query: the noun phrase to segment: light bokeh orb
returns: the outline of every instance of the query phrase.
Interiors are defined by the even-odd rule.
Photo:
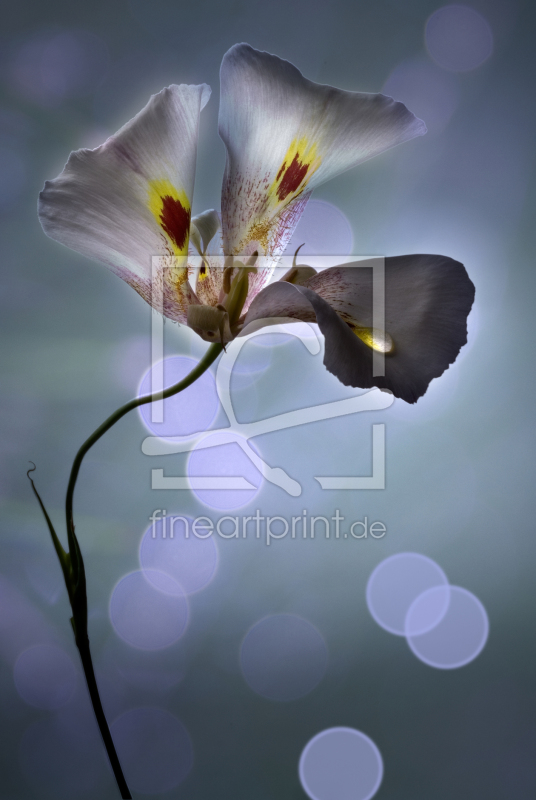
[[[420,553],[397,553],[387,558],[378,565],[371,574],[367,584],[366,595],[367,605],[372,616],[379,625],[391,633],[402,636],[406,636],[406,617],[414,601],[429,589],[436,587],[448,587],[448,580],[442,569],[431,559]],[[430,606],[425,614],[424,608],[412,617],[413,633],[422,633],[439,623],[447,611],[450,595],[446,592],[439,597],[430,598]]]
[[[447,585],[445,586],[437,586],[425,591],[414,600],[407,613],[405,621],[405,637],[420,636],[427,633],[435,628],[443,619],[448,612],[450,601],[451,586]]]
[[[245,480],[253,488],[216,488],[194,488],[194,493],[202,503],[214,509],[229,511],[237,509],[252,502],[258,493],[263,483],[262,475],[255,465],[255,457],[258,453],[256,447],[251,447],[242,436],[224,431],[207,436],[203,441],[203,446],[196,446],[191,450],[187,464],[187,473],[190,478],[236,478]]]
[[[277,614],[263,619],[256,623],[245,636],[240,649],[240,662],[242,673],[249,687],[258,694],[270,700],[283,701],[295,700],[311,692],[323,678],[328,664],[328,651],[324,639],[316,627],[306,620],[298,616],[290,614]]]
[[[440,669],[452,669],[462,667],[474,660],[482,651],[487,641],[489,630],[489,622],[485,608],[477,597],[467,590],[457,586],[450,586],[448,609],[439,622],[426,632],[420,635],[412,635],[412,631],[418,623],[429,616],[427,609],[431,607],[441,607],[444,600],[445,587],[432,587],[415,599],[407,614],[406,625],[408,632],[407,641],[413,653],[422,661],[430,666]]]
[[[111,596],[109,610],[110,618],[115,631],[120,638],[128,644],[141,649],[156,650],[168,647],[179,639],[186,630],[189,614],[188,602],[179,585],[168,575],[160,573],[149,581],[146,572],[137,571],[126,575],[116,584]],[[168,590],[164,592],[156,588],[161,581]]]
[[[214,379],[211,373],[207,371],[187,389],[169,398],[140,406],[139,411],[142,420],[150,431],[161,438],[190,435],[207,430],[214,420],[219,409],[219,400]],[[186,377],[199,362],[188,357],[178,356],[165,359],[163,363],[163,387],[168,388]],[[161,365],[154,365],[145,375],[139,387],[138,396],[145,396],[157,390],[157,376]]]
[[[435,11],[427,20],[425,30],[425,40],[428,51],[433,60],[443,68],[455,72],[463,72],[472,70],[483,64],[491,55],[493,51],[493,35],[487,20],[476,10],[465,5],[454,4],[444,6]]]
[[[192,594],[206,587],[214,577],[218,562],[218,553],[217,544],[214,536],[197,535],[192,526],[192,519],[169,513],[164,520],[159,519],[149,526],[142,538],[139,551],[140,564],[148,581],[161,591],[173,594]]]
[[[378,792],[383,776],[383,762],[380,752],[374,742],[362,732],[348,727],[334,727],[321,732],[311,739],[302,752],[299,764],[299,775],[302,787],[311,800],[369,800]]]

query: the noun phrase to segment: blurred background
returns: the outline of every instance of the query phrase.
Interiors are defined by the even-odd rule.
[[[457,361],[414,407],[397,400],[391,407],[266,434],[252,440],[261,458],[302,484],[299,498],[264,480],[236,443],[186,455],[147,456],[140,449],[152,423],[133,411],[92,450],[82,468],[75,499],[76,528],[88,572],[91,641],[103,701],[134,796],[194,799],[215,797],[340,800],[462,798],[536,797],[536,730],[533,464],[536,441],[533,422],[534,226],[534,6],[525,0],[491,0],[444,6],[431,0],[279,1],[93,0],[91,4],[21,2],[3,5],[0,43],[1,409],[0,670],[2,799],[118,797],[90,708],[69,623],[69,604],[47,530],[25,474],[32,459],[36,484],[59,531],[70,465],[81,442],[116,408],[136,394],[150,366],[151,311],[139,296],[107,270],[45,238],[37,221],[36,200],[44,181],[59,174],[71,150],[99,145],[144,106],[151,94],[171,83],[210,83],[214,92],[201,120],[194,212],[218,206],[225,150],[217,135],[219,67],[224,51],[241,40],[290,60],[310,79],[349,90],[388,93],[426,121],[429,132],[337,178],[317,191],[291,244],[312,255],[442,253],[464,262],[477,290],[467,344]],[[236,418],[244,423],[354,395],[326,372],[313,330],[299,337],[272,333],[248,343],[239,354],[231,385]],[[146,534],[155,509],[186,517],[263,516],[343,515],[342,532],[354,521],[383,522],[382,538],[349,536],[284,537],[267,544],[265,537],[189,539]],[[179,408],[166,436],[229,425],[209,377]],[[372,423],[386,425],[386,488],[382,491],[324,491],[314,476],[370,476]],[[243,474],[255,488],[227,494],[151,489],[151,469],[163,469],[165,476]],[[190,331],[167,323],[164,344],[171,368],[181,370],[204,351]],[[427,632],[406,629],[426,590],[448,600]],[[335,727],[360,733],[323,734]],[[234,523],[228,520],[219,530],[232,534]]]

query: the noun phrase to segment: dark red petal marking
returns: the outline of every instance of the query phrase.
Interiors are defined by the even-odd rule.
[[[182,250],[186,242],[189,232],[190,227],[191,211],[184,208],[180,201],[168,195],[161,197],[162,203],[162,209],[160,215],[161,225],[163,229],[178,248]]]
[[[281,202],[289,195],[295,192],[300,186],[306,176],[309,166],[307,163],[302,163],[299,159],[299,153],[297,153],[291,163],[285,171],[276,194]]]

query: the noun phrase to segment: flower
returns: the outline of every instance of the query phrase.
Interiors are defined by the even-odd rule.
[[[210,98],[209,86],[171,85],[152,97],[144,109],[100,147],[72,153],[60,177],[46,183],[39,200],[39,217],[45,233],[57,241],[104,263],[168,318],[190,326],[206,340],[225,342],[275,321],[316,321],[326,339],[324,365],[346,385],[385,388],[412,404],[424,393],[432,379],[441,375],[456,358],[467,337],[466,322],[475,291],[462,265],[444,256],[405,256],[385,259],[385,333],[372,327],[372,270],[335,267],[319,272],[295,263],[281,280],[267,285],[315,186],[396,145],[426,132],[425,125],[402,104],[382,95],[349,92],[307,81],[293,64],[240,43],[226,52],[222,62],[219,132],[227,151],[220,215],[212,209],[192,219],[191,214],[200,113]],[[373,376],[373,350],[385,352],[385,375]]]

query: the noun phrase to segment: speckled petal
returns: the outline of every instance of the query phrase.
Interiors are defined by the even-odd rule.
[[[227,160],[222,193],[223,246],[226,253],[248,253],[258,249],[267,254],[277,255],[284,250],[313,188],[340,173],[402,142],[424,133],[427,128],[404,105],[382,95],[348,92],[309,81],[290,63],[268,53],[255,50],[246,44],[237,44],[225,54],[221,69],[221,94],[219,129],[227,150]]]
[[[196,258],[198,266],[195,271],[195,286],[196,294],[202,304],[214,306],[220,301],[222,292],[224,259],[221,238],[221,215],[212,208],[193,218],[191,230],[191,241],[195,248],[194,255],[202,254],[204,259]]]
[[[39,217],[44,230],[50,237],[83,254],[101,261],[128,283],[148,302],[152,304],[151,277],[151,256],[179,257],[187,253],[200,112],[211,94],[208,86],[173,85],[153,96],[142,111],[96,150],[81,150],[72,153],[61,175],[53,181],[47,181],[39,199]],[[188,281],[188,269],[175,267],[162,273],[162,280],[174,281],[164,293],[166,317],[185,322],[187,303],[194,301],[195,295]]]

